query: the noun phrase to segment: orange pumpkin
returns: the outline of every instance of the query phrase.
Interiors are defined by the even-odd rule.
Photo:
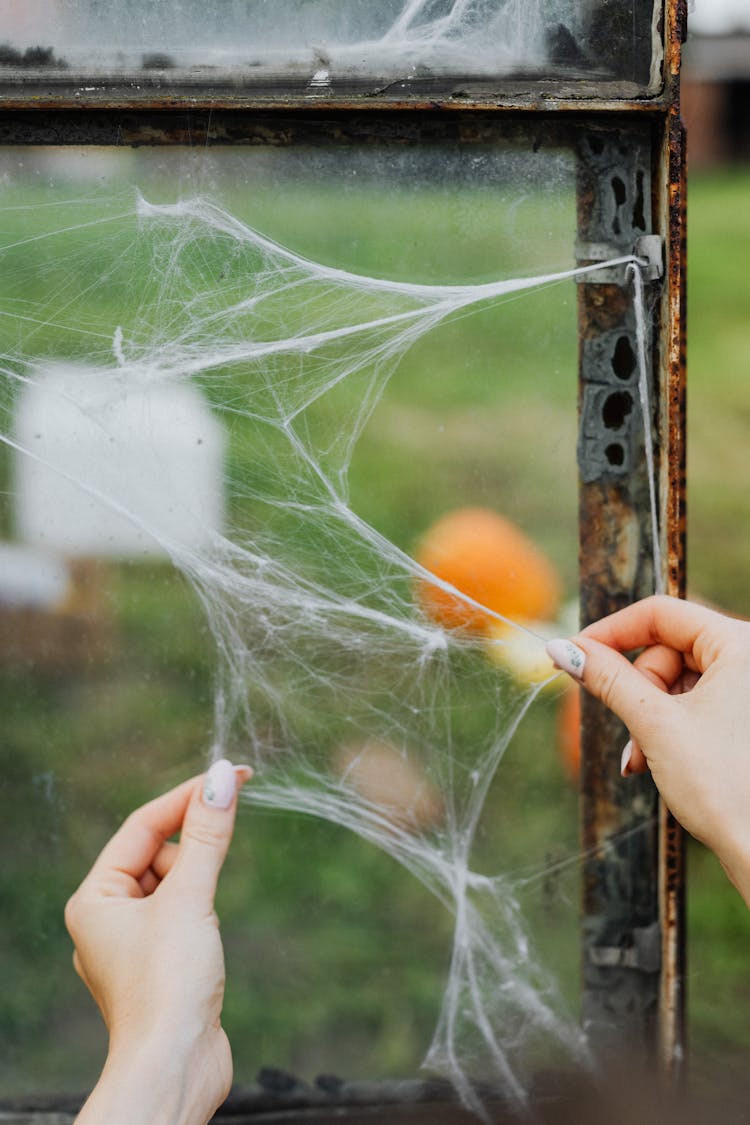
[[[513,620],[552,620],[556,615],[560,600],[560,584],[552,565],[538,547],[510,521],[492,510],[480,508],[463,508],[448,514],[439,520],[428,530],[418,547],[415,557],[422,566],[487,608]],[[483,634],[494,618],[421,577],[416,587],[417,599],[425,613],[436,623],[446,628],[463,628]]]

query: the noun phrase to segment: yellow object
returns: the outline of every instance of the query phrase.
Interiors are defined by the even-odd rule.
[[[487,629],[487,638],[485,646],[488,657],[497,665],[505,670],[522,686],[532,686],[551,680],[544,690],[559,691],[561,686],[557,681],[556,670],[544,647],[544,641],[519,629],[501,622],[493,622]],[[535,623],[531,626],[537,634],[540,630],[539,623]],[[554,635],[550,629],[549,636]]]

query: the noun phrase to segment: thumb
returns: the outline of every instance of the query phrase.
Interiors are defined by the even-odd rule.
[[[226,759],[218,759],[195,787],[182,824],[178,853],[168,877],[171,885],[189,885],[192,893],[198,895],[207,903],[212,904],[219,874],[233,834],[237,803],[236,796],[239,788],[253,774],[248,766],[234,766]]]
[[[654,721],[672,698],[619,652],[589,637],[577,637],[575,641],[552,641],[548,647],[548,651],[556,665],[576,678],[586,689],[619,717],[637,739],[641,739],[654,727]]]

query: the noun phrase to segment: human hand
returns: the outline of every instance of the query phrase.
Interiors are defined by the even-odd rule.
[[[622,774],[649,771],[670,811],[687,830],[715,851],[730,878],[750,906],[750,638],[750,624],[688,602],[657,596],[641,601],[586,628],[572,641],[553,641],[548,649],[557,666],[570,673],[626,723],[633,739],[623,751]],[[621,653],[643,649],[632,664]]]
[[[66,924],[75,944],[74,965],[101,1010],[111,1038],[104,1073],[77,1120],[82,1123],[139,1121],[139,1125],[204,1123],[229,1092],[232,1076],[231,1050],[220,1020],[224,989],[224,959],[214,901],[217,880],[233,833],[237,791],[253,771],[221,759],[204,777],[193,778],[134,812],[111,839],[66,907]],[[179,845],[168,839],[181,830]]]

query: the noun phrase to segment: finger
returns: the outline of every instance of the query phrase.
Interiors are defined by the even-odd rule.
[[[622,777],[627,777],[633,774],[638,774],[648,772],[648,762],[637,740],[632,737],[628,742],[623,750],[621,758],[621,773]]]
[[[85,881],[87,885],[106,887],[109,893],[134,894],[135,884],[150,866],[166,840],[180,829],[191,797],[199,786],[199,778],[192,778],[138,809],[130,815],[102,851]]]
[[[654,644],[643,650],[633,662],[633,666],[664,692],[670,692],[674,684],[678,682],[685,669],[683,654],[664,644]]]
[[[144,896],[152,894],[171,869],[178,853],[178,844],[171,842],[166,842],[160,848],[149,867],[137,881]]]
[[[575,640],[584,658],[579,678],[584,687],[616,714],[624,722],[635,738],[643,742],[644,736],[672,703],[669,695],[665,692],[663,683],[654,682],[654,678],[635,667],[628,659],[612,648],[595,640],[589,636],[582,635]]]
[[[692,691],[701,678],[699,673],[686,668],[678,679],[670,689],[670,695],[681,695]]]
[[[162,845],[152,861],[151,868],[159,880],[163,879],[170,871],[176,859],[179,849],[179,845],[173,842],[169,841]]]
[[[204,784],[195,788],[185,815],[178,851],[167,880],[161,885],[181,889],[188,885],[204,908],[212,908],[218,876],[224,861],[234,829],[238,790],[251,775],[249,767],[235,767],[224,758],[214,763],[205,776]]]
[[[148,868],[139,878],[137,881],[142,896],[145,897],[153,893],[160,882],[151,868]]]
[[[590,638],[623,652],[654,645],[663,644],[685,655],[697,671],[703,671],[716,656],[721,645],[735,636],[739,623],[703,606],[664,596],[654,596],[632,605],[589,626],[579,635],[583,638]]]
[[[633,667],[646,677],[661,691],[670,693],[674,684],[678,682],[684,670],[683,655],[665,645],[653,645],[641,652],[633,663]],[[621,775],[625,777],[635,774],[648,772],[648,761],[637,739],[631,737],[624,748],[621,757]]]

